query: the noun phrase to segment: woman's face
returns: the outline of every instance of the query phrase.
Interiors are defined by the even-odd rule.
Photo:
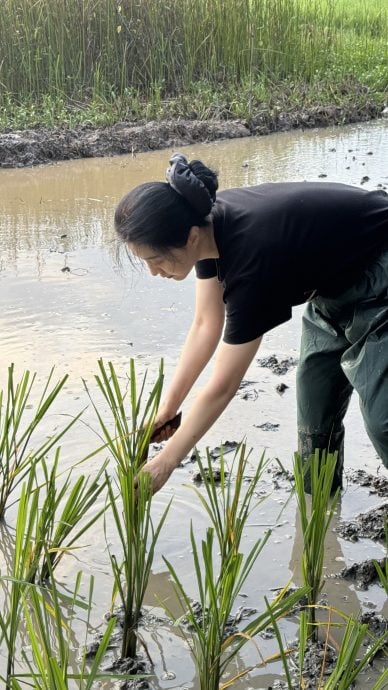
[[[168,253],[162,253],[149,247],[148,245],[136,245],[129,243],[128,247],[132,254],[145,262],[150,272],[154,276],[159,276],[180,281],[187,277],[196,262],[196,258],[189,244],[182,248],[169,250]]]

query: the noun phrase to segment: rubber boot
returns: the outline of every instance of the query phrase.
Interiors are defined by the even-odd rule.
[[[327,434],[310,434],[300,431],[298,433],[298,450],[304,464],[306,463],[309,458],[315,454],[316,449],[325,450],[330,453],[337,452],[337,461],[332,483],[331,493],[334,494],[338,488],[343,489],[344,451],[344,428],[342,424],[339,431],[330,433],[329,440]],[[304,486],[306,493],[311,494],[311,479],[310,472],[306,471],[304,478]]]

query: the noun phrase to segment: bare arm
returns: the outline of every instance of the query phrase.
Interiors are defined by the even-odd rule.
[[[165,395],[159,412],[155,421],[156,428],[174,416],[195,382],[213,355],[221,337],[224,321],[225,310],[223,300],[223,289],[216,277],[204,280],[197,279],[196,286],[196,304],[194,317],[179,359],[173,378]]]
[[[161,452],[144,467],[144,471],[150,472],[152,478],[154,491],[159,490],[167,480],[172,472],[187,454],[219,417],[235,394],[241,381],[261,342],[261,337],[244,344],[238,345],[221,344],[217,355],[213,372],[209,381],[199,393],[181,426],[169,440]]]

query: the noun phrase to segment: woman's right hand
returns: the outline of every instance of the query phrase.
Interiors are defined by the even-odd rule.
[[[177,409],[170,406],[166,404],[163,404],[158,411],[154,421],[154,428],[152,436],[152,440],[157,443],[168,440],[172,436],[176,430],[176,427],[170,426],[167,422],[171,420],[175,417],[177,413]],[[161,428],[160,433],[158,433],[158,428]]]

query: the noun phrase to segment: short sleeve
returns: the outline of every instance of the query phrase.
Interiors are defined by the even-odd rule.
[[[292,316],[292,306],[282,298],[266,293],[261,300],[256,286],[247,281],[240,283],[236,289],[225,292],[226,312],[226,321],[223,341],[229,344],[240,344],[254,340],[279,325],[289,320]]]
[[[199,261],[195,265],[195,269],[196,277],[200,279],[205,279],[214,277],[218,276],[217,269],[216,259],[204,259]]]

